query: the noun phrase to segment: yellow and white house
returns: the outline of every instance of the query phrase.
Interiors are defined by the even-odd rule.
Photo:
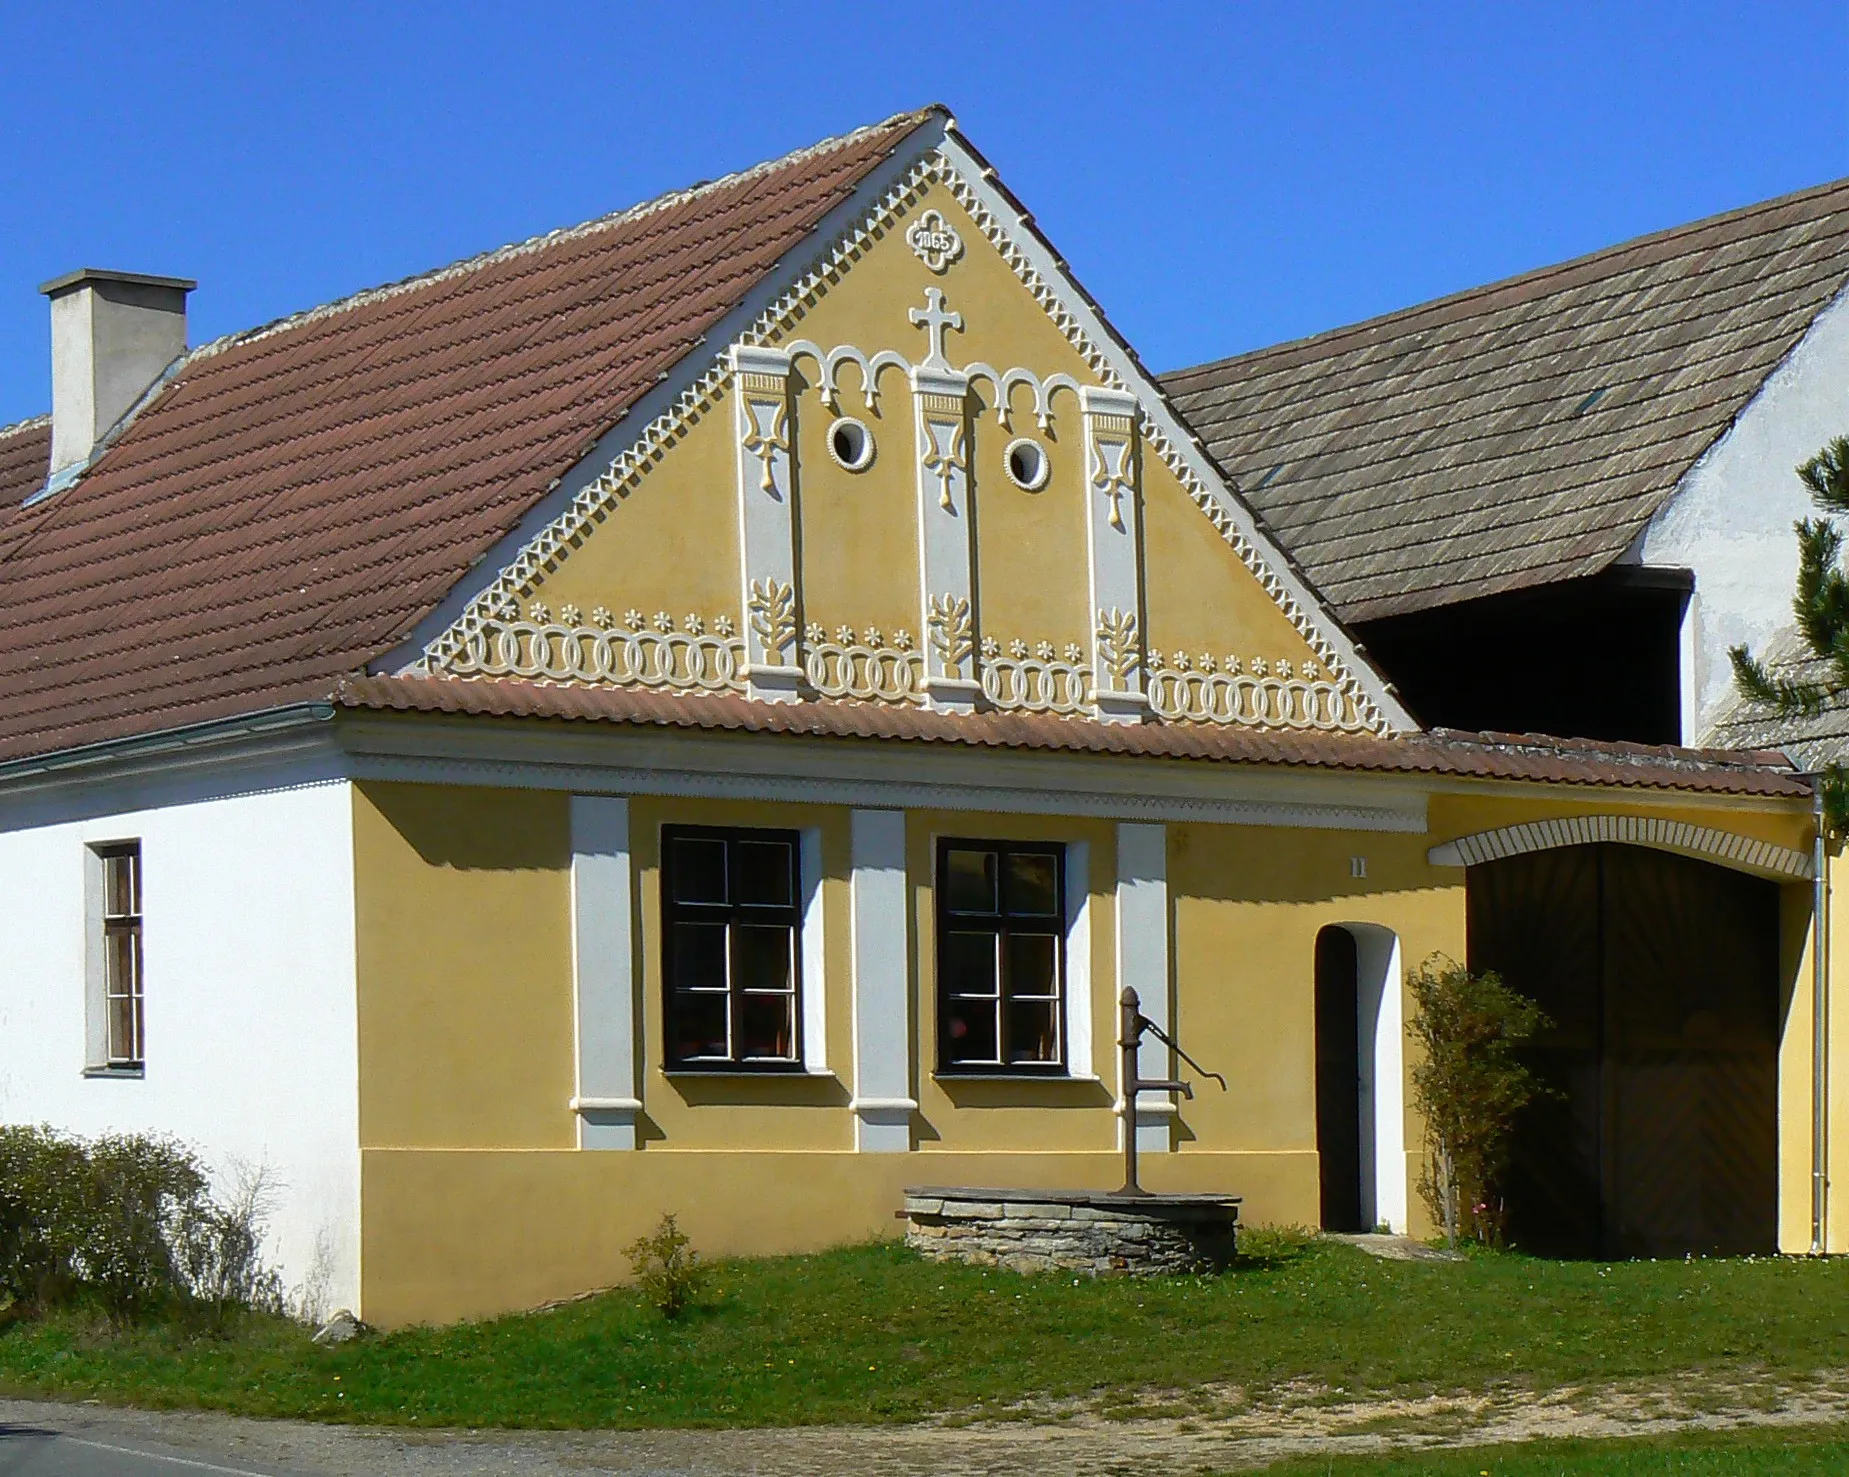
[[[1510,969],[1573,927],[1618,937],[1643,910],[1673,924],[1598,966],[1680,977],[1706,1016],[1628,1054],[1591,1049],[1599,1122],[1540,1133],[1535,1151],[1604,1133],[1619,1168],[1575,1200],[1612,1247],[1842,1248],[1849,1228],[1828,1197],[1811,787],[1778,756],[1421,732],[993,172],[941,111],[929,109],[677,196],[197,349],[175,348],[113,417],[69,408],[0,436],[17,508],[0,538],[0,594],[21,629],[0,664],[40,685],[0,738],[0,1120],[169,1131],[273,1177],[277,1256],[304,1294],[382,1324],[486,1314],[621,1280],[622,1246],[671,1209],[707,1254],[793,1251],[891,1233],[906,1184],[1110,1188],[1132,1131],[1151,1187],[1243,1195],[1245,1220],[1424,1229],[1403,978],[1434,952]],[[78,379],[121,361],[110,312],[170,325],[187,284],[91,272],[51,287],[90,312],[54,344]],[[1233,1090],[1123,1102],[1113,1047],[1122,987]],[[96,569],[97,631],[72,627],[48,550],[91,549]],[[174,637],[98,669],[94,647],[165,621]],[[1590,894],[1560,884],[1566,856],[1598,858]],[[1688,1102],[1687,1122],[1643,1121],[1649,1094]],[[1695,1198],[1665,1193],[1641,1161],[1668,1161]],[[1145,1043],[1144,1076],[1172,1076],[1167,1049]]]

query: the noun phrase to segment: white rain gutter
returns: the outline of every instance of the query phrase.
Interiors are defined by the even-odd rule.
[[[1813,1035],[1813,1109],[1811,1187],[1811,1255],[1825,1255],[1828,1181],[1828,899],[1827,857],[1822,775],[1812,775],[1814,836],[1812,1029]]]

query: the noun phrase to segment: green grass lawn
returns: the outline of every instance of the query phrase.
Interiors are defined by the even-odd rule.
[[[806,1256],[721,1263],[701,1305],[672,1323],[621,1290],[550,1312],[440,1328],[411,1328],[323,1350],[286,1322],[251,1321],[232,1339],[193,1338],[172,1327],[118,1334],[69,1315],[0,1332],[0,1388],[12,1393],[213,1407],[250,1414],[442,1425],[645,1427],[900,1420],[948,1410],[994,1415],[1011,1401],[1075,1397],[1103,1410],[1135,1390],[1232,1382],[1255,1394],[1297,1379],[1352,1393],[1472,1390],[1510,1382],[1535,1388],[1689,1371],[1849,1369],[1849,1261],[1704,1261],[1599,1265],[1486,1254],[1460,1264],[1385,1263],[1338,1244],[1290,1245],[1252,1235],[1249,1255],[1222,1277],[1135,1281],[1033,1277],[926,1263],[893,1243]]]
[[[1391,1456],[1300,1459],[1264,1468],[1264,1477],[1805,1477],[1849,1471],[1849,1441],[1836,1431],[1765,1429],[1683,1437],[1532,1443]]]

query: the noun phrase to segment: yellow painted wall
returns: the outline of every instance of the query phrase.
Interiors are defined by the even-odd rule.
[[[1234,1140],[1244,1149],[1276,1155],[1288,1168],[1288,1199],[1261,1207],[1262,1219],[1315,1226],[1320,1214],[1315,1138],[1314,952],[1317,934],[1328,925],[1372,924],[1392,930],[1400,939],[1403,971],[1408,973],[1433,954],[1465,958],[1464,871],[1431,867],[1424,858],[1432,838],[1420,835],[1182,824],[1170,830],[1170,881],[1175,913],[1174,936],[1179,984],[1175,1025],[1180,1043],[1207,1066],[1225,1073],[1235,1090],[1223,1095],[1208,1084],[1181,1105],[1178,1149],[1183,1155]],[[1416,1180],[1422,1129],[1408,1097],[1404,1131],[1411,1178]],[[1415,1194],[1408,1197],[1415,1234],[1428,1228]],[[1366,879],[1351,876],[1354,857],[1365,859]],[[1408,1040],[1406,1068],[1413,1066],[1413,1046]],[[1411,1009],[1402,995],[1402,1019]]]
[[[361,1146],[368,1147],[551,1149],[575,1145],[577,1123],[568,1108],[574,1077],[569,878],[570,854],[568,796],[547,792],[368,782],[353,787]]]
[[[648,619],[665,610],[679,626],[690,613],[706,624],[722,613],[740,619],[739,547],[735,410],[729,389],[722,389],[708,409],[698,413],[624,498],[584,531],[577,545],[564,553],[553,569],[535,580],[529,599],[547,603],[555,620],[564,604],[575,604],[586,622],[597,607],[606,607],[619,622],[632,607]]]
[[[911,397],[902,373],[887,371],[881,383],[885,392],[871,409],[863,401],[859,371],[850,365],[844,372],[841,411],[860,420],[872,433],[876,450],[873,463],[860,473],[845,470],[832,459],[825,443],[835,416],[824,408],[814,387],[817,366],[805,357],[795,368],[804,385],[794,398],[803,624],[819,623],[832,639],[843,624],[863,635],[871,626],[887,638],[902,630],[922,646],[916,522],[916,480]]]
[[[1194,660],[1207,653],[1218,663],[1233,655],[1248,672],[1253,659],[1290,661],[1295,672],[1315,654],[1158,457],[1142,456],[1144,485],[1143,526],[1149,648],[1171,660],[1179,650]],[[1328,675],[1318,662],[1318,674]]]
[[[709,1253],[794,1250],[897,1232],[890,1215],[907,1183],[1113,1186],[1121,1171],[1113,1106],[1115,825],[1083,819],[921,811],[909,813],[917,1151],[906,1156],[853,1153],[848,810],[839,806],[637,797],[631,807],[644,1022],[642,1151],[578,1152],[569,1100],[574,1079],[569,920],[569,799],[553,793],[368,782],[355,788],[355,861],[358,886],[364,1316],[385,1323],[499,1311],[623,1277],[619,1248],[665,1210],[676,1210]],[[1146,1156],[1147,1184],[1244,1195],[1248,1222],[1316,1222],[1313,987],[1315,937],[1328,924],[1374,924],[1397,934],[1405,972],[1435,953],[1466,957],[1464,869],[1430,866],[1425,851],[1448,836],[1528,818],[1627,808],[1798,842],[1802,819],[1789,807],[1691,806],[1672,796],[1499,795],[1490,787],[1432,797],[1430,835],[1188,823],[1168,828],[1178,1037],[1190,1052],[1233,1083],[1225,1096],[1206,1084],[1180,1110],[1175,1153]],[[822,840],[827,1075],[779,1079],[676,1076],[661,1071],[658,836],[664,823],[763,825],[806,830]],[[953,1082],[935,1076],[933,842],[944,835],[1085,842],[1089,855],[1094,1082]],[[1781,1243],[1796,1251],[1809,1243],[1808,887],[1785,888],[1788,1023],[1781,1058]],[[1409,1187],[1417,1179],[1421,1135],[1409,1104],[1405,1125]],[[1414,1232],[1428,1228],[1416,1195],[1408,1193]],[[1834,1234],[1842,1246],[1845,1207],[1833,1206]]]
[[[1114,1184],[1122,1169],[1115,1155],[1029,1154],[889,1154],[754,1152],[423,1152],[374,1149],[361,1156],[363,1318],[382,1327],[490,1315],[629,1280],[629,1265],[621,1249],[672,1209],[700,1252],[710,1256],[800,1252],[902,1234],[895,1216],[906,1186],[930,1183],[989,1184],[1047,1188]],[[1276,1163],[1268,1156],[1202,1154],[1153,1156],[1142,1177],[1148,1188],[1176,1191],[1215,1191],[1236,1183],[1257,1204],[1276,1199]]]

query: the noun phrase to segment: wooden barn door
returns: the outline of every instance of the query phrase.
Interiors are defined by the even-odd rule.
[[[1776,885],[1690,858],[1618,844],[1548,850],[1477,866],[1468,874],[1471,967],[1494,969],[1544,1009],[1554,1024],[1532,1044],[1528,1060],[1551,1092],[1527,1111],[1518,1127],[1509,1191],[1511,1235],[1521,1245],[1550,1254],[1596,1256],[1772,1251],[1776,1236],[1776,1109],[1778,1004],[1778,894]]]

